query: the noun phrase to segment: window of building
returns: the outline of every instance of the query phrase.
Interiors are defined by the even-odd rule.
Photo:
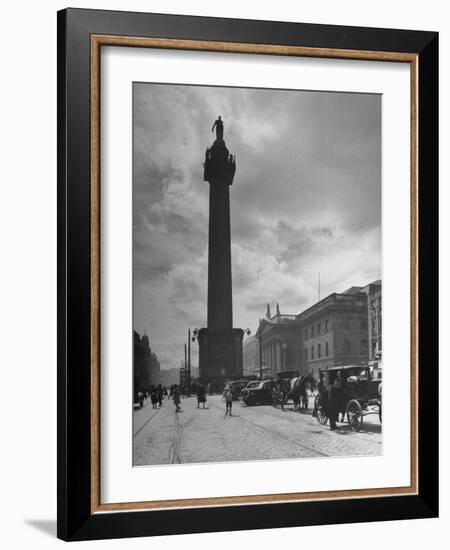
[[[367,319],[362,319],[360,322],[360,326],[361,330],[367,330],[368,322],[367,324]]]
[[[308,350],[306,347],[304,350],[304,357],[305,361],[308,361]]]
[[[305,332],[305,340],[309,339],[308,338],[308,329],[306,329]]]
[[[325,343],[325,356],[328,357],[329,355],[329,344],[327,340]]]
[[[314,346],[311,346],[311,360],[315,359],[314,358]]]
[[[317,349],[318,357],[319,358],[321,358],[321,345],[319,342],[318,347],[318,351]]]
[[[363,339],[365,340],[361,340],[361,354],[367,354],[368,350],[368,345],[367,340]]]
[[[344,321],[344,328],[346,329],[350,329],[350,318],[346,318]]]
[[[325,326],[325,333],[327,333],[329,329],[328,322],[328,320],[325,320],[324,324]]]
[[[343,342],[343,354],[346,355],[350,355],[351,351],[351,343],[349,339],[344,339]]]
[[[321,333],[321,323],[318,323],[317,326],[317,334],[320,335]]]
[[[311,329],[311,338],[315,337],[314,336],[314,326],[312,326]]]

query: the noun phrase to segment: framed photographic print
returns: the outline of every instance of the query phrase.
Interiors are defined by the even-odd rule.
[[[70,9],[58,13],[58,263],[59,267],[58,432],[58,537],[76,540],[431,517],[438,514],[438,380],[437,363],[438,35],[429,32]]]

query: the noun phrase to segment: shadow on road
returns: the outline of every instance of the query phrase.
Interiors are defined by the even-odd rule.
[[[353,433],[376,434],[380,434],[382,430],[381,429],[381,425],[371,424],[364,424],[358,432],[352,431],[349,425],[338,426],[334,433],[341,435],[349,435]]]

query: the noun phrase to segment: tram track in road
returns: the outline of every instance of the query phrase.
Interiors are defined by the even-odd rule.
[[[263,426],[251,420],[246,417],[241,415],[240,418],[255,427],[262,431],[267,433],[271,436],[284,442],[295,446],[307,451],[318,457],[329,457],[330,455],[318,450],[314,448],[299,442],[298,440],[291,437],[280,434],[277,430]]]
[[[153,413],[137,430],[133,432],[133,437],[136,437],[143,429],[156,415],[161,409],[162,408],[157,408]]]
[[[175,436],[169,450],[169,464],[182,464],[182,458],[180,453],[181,441],[182,432],[183,428],[180,422],[179,415],[181,413],[175,412]]]

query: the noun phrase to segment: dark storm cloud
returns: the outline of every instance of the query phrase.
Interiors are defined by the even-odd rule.
[[[342,291],[348,286],[366,283],[381,276],[381,98],[373,95],[143,84],[134,84],[134,233],[135,326],[139,331],[145,325],[150,330],[154,348],[170,357],[174,338],[182,342],[187,326],[204,326],[206,317],[208,202],[209,185],[203,182],[204,149],[213,142],[212,123],[220,113],[225,122],[225,139],[230,152],[237,155],[237,171],[231,191],[233,298],[235,325],[254,328],[268,301],[278,301],[284,310],[294,314],[315,301],[317,276],[320,270],[324,292]]]

